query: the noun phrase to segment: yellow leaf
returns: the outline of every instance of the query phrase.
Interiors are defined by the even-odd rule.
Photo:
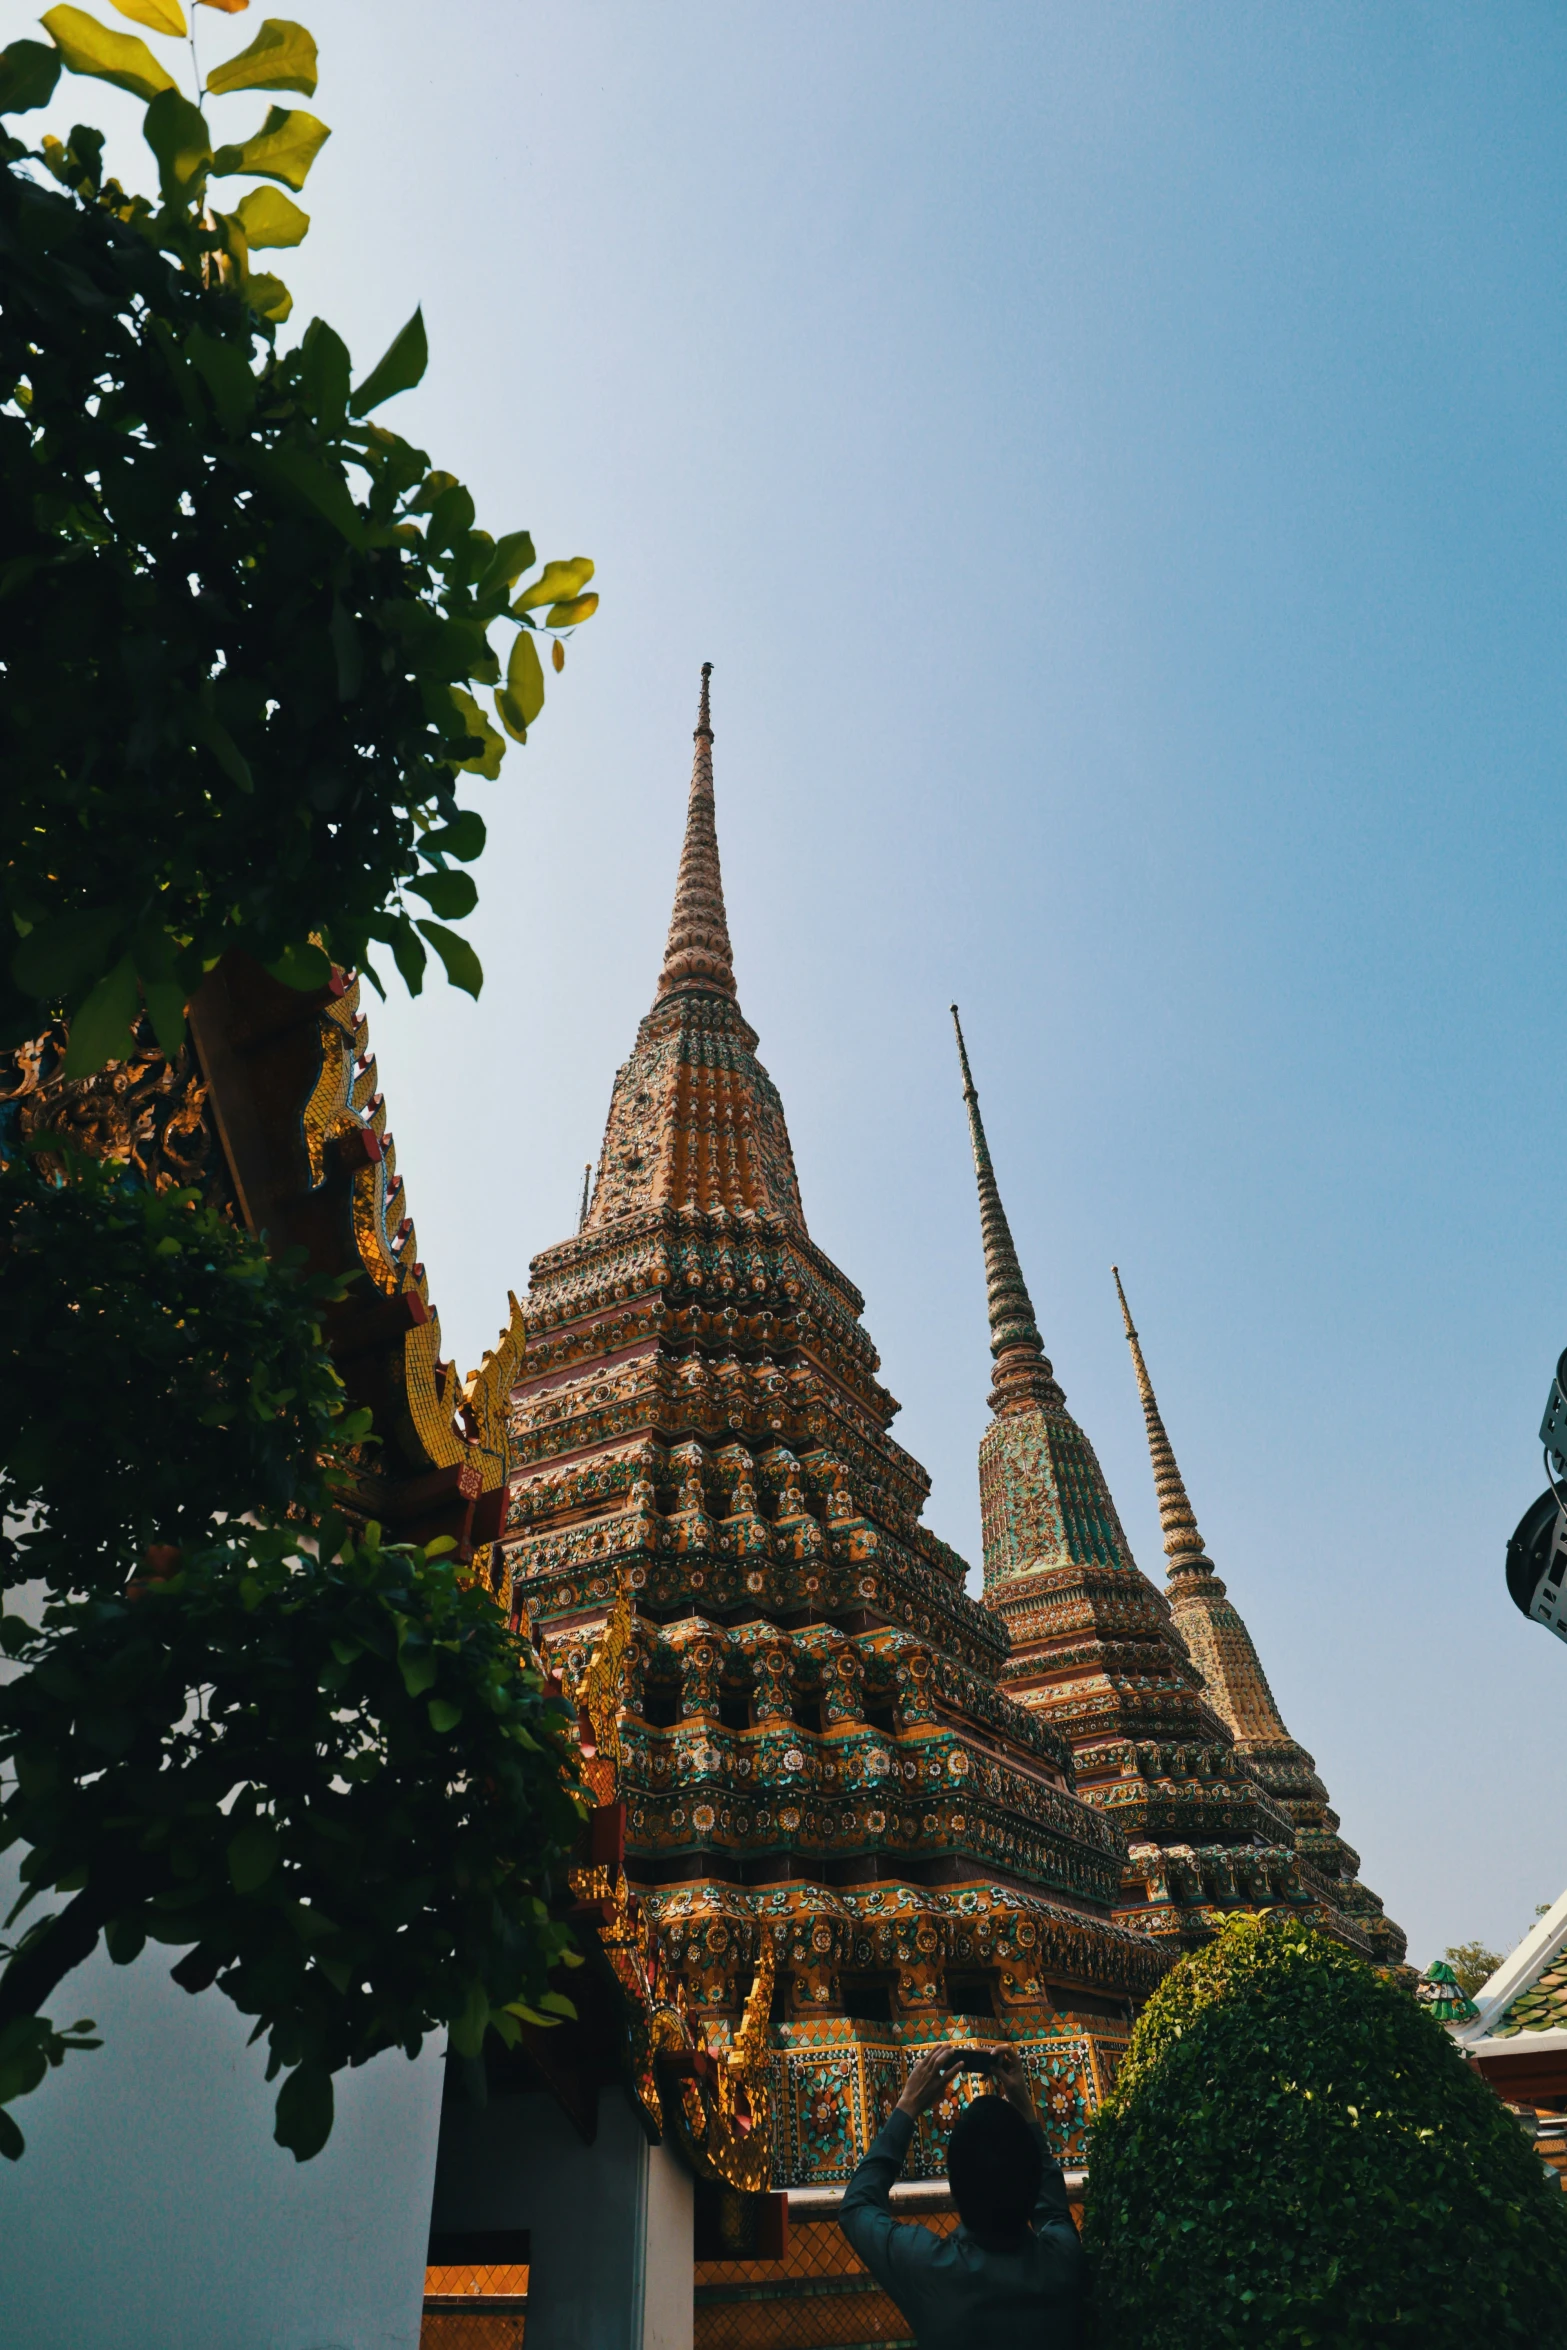
[[[120,14],[157,32],[176,37],[185,37],[188,33],[188,24],[178,0],[110,0]]]
[[[456,764],[465,770],[479,773],[487,779],[493,779],[499,774],[504,748],[503,739],[488,722],[474,697],[464,689],[454,686],[449,688],[452,700],[464,719],[471,737],[479,740],[484,747],[479,754]]]
[[[317,153],[330,135],[329,128],[304,110],[287,110],[271,107],[261,130],[241,145],[225,145],[218,150],[213,169],[220,177],[243,173],[277,180],[296,191],[301,189]]]
[[[592,616],[598,607],[599,599],[597,593],[592,592],[554,604],[546,615],[546,625],[552,628],[576,626]]]
[[[237,207],[236,214],[250,248],[278,248],[296,246],[302,242],[310,224],[310,217],[276,187],[260,187],[248,192]]]
[[[527,739],[527,726],[521,710],[515,703],[505,687],[495,689],[494,698],[496,710],[507,732],[514,740],[525,744]],[[516,1734],[526,1741],[526,1734],[520,1731]]]
[[[250,273],[244,287],[245,300],[252,309],[275,324],[282,324],[291,312],[293,301],[290,291],[280,279],[267,273]]]
[[[248,88],[287,89],[312,97],[317,85],[317,51],[315,41],[306,28],[290,20],[266,19],[249,47],[209,73],[205,86],[211,94],[224,94]]]
[[[162,90],[176,87],[173,79],[142,40],[114,33],[83,10],[60,4],[46,12],[40,20],[60,50],[68,70],[102,79],[148,102]]]
[[[535,640],[530,630],[520,629],[514,641],[508,663],[505,692],[521,714],[524,727],[530,726],[544,705],[545,692],[542,668]]]
[[[591,558],[579,557],[548,562],[537,579],[531,583],[515,601],[511,609],[516,613],[577,596],[594,574],[595,567]]]
[[[552,647],[552,664],[557,674],[563,671],[565,663],[565,649],[563,643],[556,639]]]

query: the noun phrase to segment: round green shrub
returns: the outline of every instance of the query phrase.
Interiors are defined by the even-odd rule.
[[[1100,2350],[1218,2350],[1218,2345],[1459,2347],[1567,2344],[1567,2204],[1516,2122],[1409,1994],[1297,1919],[1232,1916],[1209,1946],[1184,1958],[1148,2002],[1113,2093],[1093,2125],[1085,2235],[1094,2275]]]

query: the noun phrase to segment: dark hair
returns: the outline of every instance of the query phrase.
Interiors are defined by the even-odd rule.
[[[1043,2174],[1043,2158],[1038,2138],[1014,2107],[999,2095],[987,2094],[975,2098],[960,2114],[949,2137],[948,2176],[963,2224],[982,2236],[1011,2236],[1022,2231],[1037,2201]]]

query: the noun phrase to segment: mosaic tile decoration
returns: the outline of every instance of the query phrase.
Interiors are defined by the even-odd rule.
[[[897,2045],[861,2039],[826,2039],[819,2043],[776,2050],[773,2060],[774,2130],[773,2180],[776,2187],[844,2186],[891,2113],[922,2043]],[[1050,2149],[1064,2167],[1080,2167],[1085,2158],[1087,2125],[1107,2086],[1124,2043],[1096,2046],[1093,2036],[1078,2034],[1015,2039]],[[918,2125],[903,2168],[906,2179],[944,2178],[947,2138],[960,2110],[976,2096],[991,2093],[979,2074],[962,2074]]]

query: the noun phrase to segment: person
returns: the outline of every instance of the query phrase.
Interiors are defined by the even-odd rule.
[[[945,2043],[925,2051],[914,2065],[898,2104],[856,2170],[840,2207],[840,2224],[863,2263],[910,2321],[920,2350],[1073,2350],[1080,2334],[1084,2260],[1059,2166],[1050,2158],[1015,2047],[982,2052]],[[893,2220],[888,2203],[918,2119],[965,2068],[989,2072],[1001,2094],[978,2096],[962,2110],[949,2138],[948,2174],[962,2224],[948,2236]]]

